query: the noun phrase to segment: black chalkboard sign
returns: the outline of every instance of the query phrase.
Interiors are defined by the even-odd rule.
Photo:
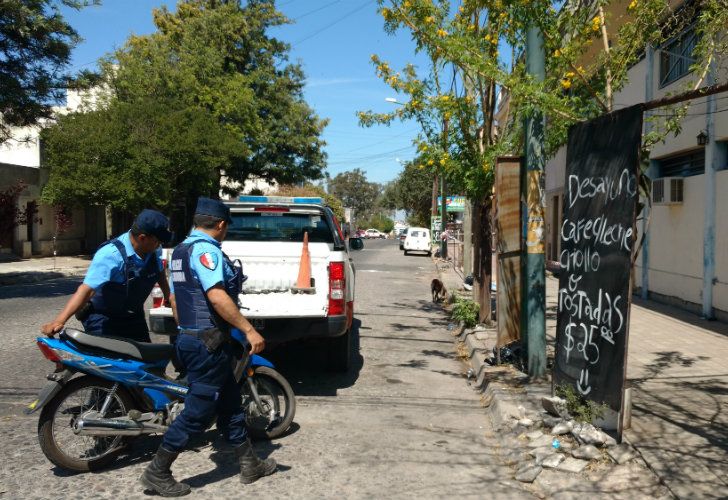
[[[561,244],[559,260],[561,265],[559,287],[554,384],[571,386],[587,399],[606,404],[617,413],[621,410],[624,381],[631,291],[630,281],[631,257],[635,240],[635,213],[638,196],[639,155],[642,124],[642,106],[638,105],[611,113],[573,127],[569,130],[562,223],[559,229]]]

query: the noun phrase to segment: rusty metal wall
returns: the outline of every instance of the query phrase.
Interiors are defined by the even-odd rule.
[[[495,212],[494,216],[496,236],[497,268],[497,293],[496,297],[498,340],[498,345],[501,346],[520,339],[521,335],[521,305],[522,299],[521,288],[522,276],[521,261],[522,239],[521,176],[521,157],[502,157],[497,160],[495,184]]]

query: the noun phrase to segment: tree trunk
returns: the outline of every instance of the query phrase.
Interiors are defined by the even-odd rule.
[[[490,324],[492,312],[491,307],[492,252],[491,209],[491,195],[474,202],[473,225],[474,242],[473,246],[474,262],[474,285],[473,289],[474,299],[480,306],[480,316],[479,321],[486,324]]]

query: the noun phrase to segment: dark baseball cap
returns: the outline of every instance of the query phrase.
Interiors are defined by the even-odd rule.
[[[195,213],[195,215],[205,215],[224,220],[229,223],[231,223],[232,219],[230,215],[230,208],[221,201],[205,197],[199,197]]]
[[[144,209],[137,217],[134,223],[134,226],[143,233],[157,237],[163,245],[170,242],[174,234],[169,229],[169,219],[164,215],[157,211],[149,209]]]

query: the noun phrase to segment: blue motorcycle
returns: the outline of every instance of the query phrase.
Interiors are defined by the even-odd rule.
[[[170,379],[165,374],[165,368],[174,354],[173,345],[141,343],[120,338],[90,335],[78,330],[67,328],[56,338],[38,337],[37,344],[43,355],[56,364],[56,371],[47,377],[49,381],[37,398],[26,410],[26,415],[41,410],[38,426],[40,447],[47,458],[61,468],[79,472],[102,469],[115,460],[134,436],[163,433],[183,409],[188,388],[183,381]],[[233,330],[232,337],[239,347],[233,370],[239,383],[249,431],[253,437],[270,439],[282,436],[292,423],[296,406],[294,393],[290,385],[271,363],[260,356],[247,353],[245,338],[239,330]]]

